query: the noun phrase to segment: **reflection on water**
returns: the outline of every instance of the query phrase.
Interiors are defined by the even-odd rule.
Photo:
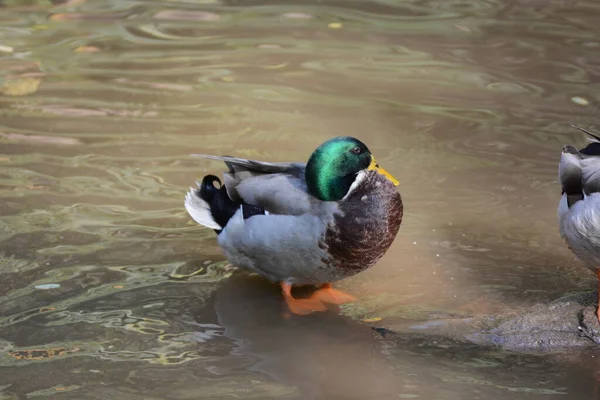
[[[568,124],[591,126],[597,121],[600,66],[599,3],[573,0],[399,1],[178,1],[8,0],[0,3],[0,370],[0,398],[241,399],[315,399],[422,398],[426,399],[587,398],[598,396],[598,364],[593,355],[520,355],[415,335],[381,335],[368,324],[383,327],[398,321],[431,320],[445,316],[495,314],[593,288],[593,279],[565,247],[557,233],[555,211],[559,193],[556,175],[559,146],[584,140]],[[211,231],[197,226],[187,217],[182,202],[187,186],[208,171],[219,173],[224,166],[187,156],[196,152],[233,155],[276,161],[305,160],[317,144],[340,133],[363,139],[389,171],[400,179],[406,212],[401,231],[391,250],[375,268],[339,284],[360,299],[338,312],[284,319],[278,288],[232,269],[224,260]]]

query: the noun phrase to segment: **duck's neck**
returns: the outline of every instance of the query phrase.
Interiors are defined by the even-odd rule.
[[[310,194],[323,201],[338,201],[344,198],[349,191],[356,179],[356,176],[349,176],[347,177],[336,177],[330,178],[324,177],[308,178],[307,183]]]

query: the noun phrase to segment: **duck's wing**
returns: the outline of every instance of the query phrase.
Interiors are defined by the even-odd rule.
[[[233,157],[196,154],[192,156],[225,162],[229,170],[224,175],[224,184],[230,198],[236,202],[242,202],[262,207],[270,213],[293,215],[299,215],[307,213],[319,200],[309,194],[304,176],[306,167],[304,163],[272,163]]]
[[[600,138],[588,131],[575,126],[576,128],[590,136],[590,142],[585,148],[578,150],[574,147],[570,145],[563,146],[559,168],[559,180],[561,184],[563,192],[567,195],[567,201],[569,207],[577,201],[583,199],[584,195],[588,195],[596,192],[600,192]]]

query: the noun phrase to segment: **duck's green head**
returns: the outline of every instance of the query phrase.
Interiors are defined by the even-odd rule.
[[[336,137],[321,144],[311,155],[306,166],[305,178],[310,193],[319,199],[325,201],[337,201],[342,199],[348,192],[358,173],[364,170],[376,170],[396,185],[398,185],[398,181],[378,165],[370,151],[364,143],[352,137]]]

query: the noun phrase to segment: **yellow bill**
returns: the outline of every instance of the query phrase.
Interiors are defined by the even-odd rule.
[[[396,186],[400,185],[399,184],[399,181],[393,177],[393,176],[378,165],[374,157],[372,156],[371,155],[372,160],[368,168],[368,170],[374,170],[383,175],[389,180]]]

